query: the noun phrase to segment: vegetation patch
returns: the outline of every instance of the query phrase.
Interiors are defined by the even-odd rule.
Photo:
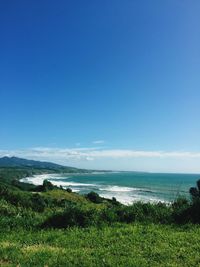
[[[176,266],[186,267],[199,266],[200,260],[199,252],[200,248],[200,181],[197,182],[197,186],[190,190],[191,199],[179,198],[170,205],[160,203],[154,204],[138,202],[128,206],[122,205],[114,199],[110,200],[100,197],[95,191],[83,196],[68,190],[54,186],[48,181],[44,181],[43,185],[27,189],[22,185],[17,185],[11,180],[0,179],[0,266],[89,266],[132,266],[157,267]]]

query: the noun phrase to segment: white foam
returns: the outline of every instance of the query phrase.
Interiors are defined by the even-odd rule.
[[[95,184],[80,183],[72,182],[60,181],[61,179],[61,174],[59,177],[58,174],[42,174],[40,175],[36,175],[29,177],[24,178],[20,180],[22,182],[35,184],[33,185],[42,185],[43,181],[45,180],[49,180],[53,185],[66,187],[71,186],[75,187],[77,186],[84,187],[98,186]],[[63,180],[70,178],[65,176],[64,175]],[[58,180],[59,178],[59,181],[55,181]]]
[[[100,193],[100,196],[105,198],[112,199],[114,197],[121,203],[127,205],[133,204],[135,202],[142,201],[140,202],[146,203],[150,202],[151,203],[156,203],[160,202],[165,203],[169,203],[161,199],[155,197],[151,197],[149,198],[148,196],[144,196],[136,194],[127,194],[127,192],[123,192],[119,193],[117,192],[113,192],[107,193],[109,192],[102,192],[104,193]]]
[[[33,185],[40,185],[42,184],[44,180],[48,180],[52,178],[55,178],[56,177],[55,174],[42,174],[40,175],[36,175],[29,177],[24,178],[20,180],[22,182],[35,184]]]
[[[113,186],[105,186],[107,187],[103,187],[99,188],[100,191],[104,191],[115,192],[130,192],[136,190],[137,190],[137,189],[129,187]]]
[[[118,201],[123,204],[128,205],[133,203],[133,199],[132,197],[128,195],[124,195],[122,196],[110,193],[100,193],[100,196],[108,199],[112,199],[114,196],[117,200]]]
[[[94,186],[98,186],[94,184],[79,183],[73,182],[58,181],[51,180],[50,182],[53,184],[57,186],[61,186],[59,185],[67,187],[68,186],[77,186],[86,187],[90,186],[88,187]]]
[[[71,187],[73,192],[79,192],[84,191],[88,189],[87,187],[97,187],[100,192],[100,196],[110,199],[114,197],[120,202],[125,205],[129,205],[135,202],[140,201],[146,203],[148,202],[155,203],[161,202],[170,203],[168,202],[153,196],[140,195],[142,194],[138,193],[138,192],[143,189],[139,188],[127,187],[123,186],[113,185],[101,185],[88,183],[82,183],[66,181],[65,180],[70,177],[67,177],[61,174],[44,174],[40,175],[35,175],[31,177],[27,177],[20,180],[20,181],[37,185],[41,185],[42,184],[44,180],[48,180],[53,184],[57,186],[62,186],[65,188]],[[61,182],[61,180],[63,176],[63,180]]]
[[[72,192],[76,192],[76,193],[80,192],[80,189],[74,189],[73,187]],[[67,189],[67,187],[63,187],[66,189]]]

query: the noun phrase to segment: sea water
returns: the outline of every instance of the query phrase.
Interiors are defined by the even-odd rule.
[[[42,183],[45,178],[51,181],[54,185],[61,186],[65,188],[71,188],[75,192],[82,194],[86,194],[92,191],[97,192],[101,197],[110,198],[115,197],[120,202],[124,204],[130,204],[136,201],[149,202],[170,202],[181,196],[189,196],[189,188],[196,185],[196,181],[200,179],[200,175],[196,174],[177,174],[155,173],[124,172],[96,172],[98,173],[80,174],[51,174],[39,175],[22,179],[21,181],[33,183],[38,185]]]

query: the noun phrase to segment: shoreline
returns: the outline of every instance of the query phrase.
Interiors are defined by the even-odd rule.
[[[100,185],[95,183],[91,183],[75,182],[71,181],[67,182],[67,178],[71,178],[74,176],[81,176],[87,174],[78,173],[74,174],[70,173],[46,173],[44,174],[38,174],[20,179],[20,183],[21,182],[27,183],[35,185],[42,185],[43,181],[46,180],[50,181],[53,185],[57,186],[61,186],[65,189],[69,188],[72,189],[72,192],[82,195],[89,192],[93,191],[97,193],[102,197],[107,199],[111,199],[114,197],[121,203],[125,205],[130,205],[134,203],[139,201],[145,203],[159,203],[159,202],[167,204],[171,204],[171,202],[163,199],[157,198],[154,196],[149,196],[145,195],[147,193],[151,193],[151,191],[145,189],[109,184],[104,185],[102,184]],[[142,192],[145,194],[138,197],[137,192]],[[98,175],[99,173],[93,172],[95,173],[88,173],[89,175],[93,174],[94,175]],[[104,174],[106,172],[103,172],[100,174]],[[61,180],[63,176],[63,182]]]

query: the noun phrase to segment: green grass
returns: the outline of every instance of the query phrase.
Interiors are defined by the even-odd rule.
[[[76,202],[84,203],[88,203],[88,202],[84,196],[83,198],[83,196],[76,193],[68,193],[67,191],[56,189],[58,190],[53,190],[42,193],[42,195],[51,199],[55,199],[59,201],[60,200],[66,200],[68,201],[78,203]]]
[[[101,198],[94,193],[84,196],[52,186],[49,182],[45,182],[41,187],[36,187],[17,182],[21,177],[27,175],[24,170],[8,169],[0,169],[0,266],[14,266],[27,267],[31,266],[44,267],[76,266],[87,267],[109,266],[140,267],[200,267],[200,197],[190,200],[184,199],[177,199],[172,205],[143,203],[138,202],[130,206],[125,206],[119,203]],[[13,182],[13,178],[18,180]]]
[[[162,267],[173,267],[177,266],[184,267],[200,266],[200,227],[192,225],[182,227],[150,224],[145,225],[139,224],[126,225],[118,224],[117,225],[100,228],[95,227],[82,229],[78,228],[69,228],[64,230],[24,231],[23,230],[0,233],[0,266],[45,266],[80,266],[84,267],[101,266],[109,266]]]

